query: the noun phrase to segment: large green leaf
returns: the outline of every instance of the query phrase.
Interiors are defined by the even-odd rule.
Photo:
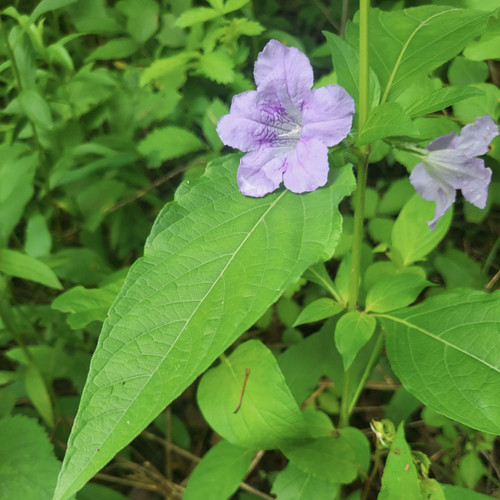
[[[407,390],[434,410],[473,428],[494,434],[500,434],[500,400],[497,393],[500,383],[500,292],[489,294],[477,291],[463,290],[430,298],[420,305],[380,316],[387,335],[387,353],[393,369]]]
[[[424,6],[389,12],[372,9],[370,15],[370,63],[378,77],[382,88],[382,102],[394,100],[411,83],[419,76],[427,74],[460,53],[467,44],[485,29],[490,13],[466,9],[460,9],[441,6],[427,5]],[[357,25],[351,24],[347,32],[348,41],[355,46],[357,37]]]
[[[302,196],[282,190],[259,199],[244,197],[236,188],[236,173],[239,157],[235,155],[214,162],[197,182],[181,184],[174,202],[168,204],[160,214],[147,241],[143,258],[134,264],[119,295],[110,310],[95,352],[59,479],[55,500],[64,499],[77,490],[150,422],[227,348],[236,338],[253,324],[291,283],[295,282],[308,266],[332,255],[340,235],[341,219],[336,206],[355,186],[350,166],[335,170],[335,180],[326,187]]]

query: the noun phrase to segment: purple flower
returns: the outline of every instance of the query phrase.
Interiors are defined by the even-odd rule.
[[[275,190],[283,180],[286,188],[297,193],[315,190],[327,183],[328,171],[328,147],[339,143],[350,131],[355,102],[341,86],[333,85],[311,90],[313,83],[313,71],[307,57],[296,48],[286,46],[275,40],[270,40],[259,55],[253,69],[257,90],[244,92],[233,98],[229,114],[222,117],[218,122],[217,131],[224,144],[248,153],[241,159],[237,176],[239,189],[246,196],[261,197]]]
[[[433,231],[437,222],[446,212],[454,202],[456,197],[456,190],[460,189],[466,200],[481,209],[485,208],[492,171],[484,166],[484,160],[475,157],[487,153],[489,144],[499,133],[498,127],[490,116],[486,115],[476,119],[474,123],[466,125],[461,131],[460,136],[453,132],[438,138],[429,144],[421,163],[417,164],[410,175],[410,181],[418,193],[423,199],[436,202],[434,218],[428,223]]]

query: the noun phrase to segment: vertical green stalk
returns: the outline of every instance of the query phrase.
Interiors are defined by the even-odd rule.
[[[364,225],[364,210],[369,150],[369,146],[362,146],[358,152],[357,187],[354,197],[354,223],[352,247],[350,280],[349,284],[348,311],[355,311],[358,303],[361,262],[361,253]],[[358,112],[358,131],[362,130],[366,122],[369,106],[369,37],[368,33],[370,0],[360,0],[359,60],[359,85]],[[350,385],[350,369],[345,372],[342,398],[340,411],[339,426],[343,427],[348,425],[349,421],[351,403],[349,399]]]

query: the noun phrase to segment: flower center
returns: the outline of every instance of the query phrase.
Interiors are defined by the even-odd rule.
[[[301,135],[302,125],[300,124],[295,124],[295,127],[288,131],[283,133],[279,134],[279,138],[282,139],[287,139],[296,141],[300,140]]]

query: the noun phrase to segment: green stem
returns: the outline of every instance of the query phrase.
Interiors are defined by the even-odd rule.
[[[351,269],[349,285],[349,292],[347,310],[352,311],[356,310],[358,301],[361,269],[361,252],[364,227],[364,209],[367,177],[368,159],[370,150],[368,146],[361,146],[358,156],[357,187],[355,195],[354,223],[351,260]],[[360,0],[359,70],[358,126],[358,130],[362,130],[367,118],[369,107],[369,35],[368,31],[369,21],[370,0]],[[345,372],[339,420],[339,427],[349,426],[349,420],[352,404],[349,400],[351,368]]]
[[[0,30],[3,36],[7,50],[8,55],[11,61],[12,66],[15,78],[17,90],[21,93],[23,90],[23,84],[20,71],[19,69],[14,51],[10,44],[9,37],[5,29],[0,16]],[[37,129],[35,124],[28,116],[27,118],[30,124],[33,132],[33,136],[38,154],[41,166],[44,167],[44,153],[40,141]],[[24,36],[24,29],[23,29],[16,40],[16,44],[20,42],[21,37]]]
[[[380,332],[376,342],[376,343],[373,349],[369,360],[366,366],[362,376],[359,382],[348,409],[348,414],[351,414],[358,399],[364,387],[366,381],[370,375],[381,354],[384,342],[384,337]]]

